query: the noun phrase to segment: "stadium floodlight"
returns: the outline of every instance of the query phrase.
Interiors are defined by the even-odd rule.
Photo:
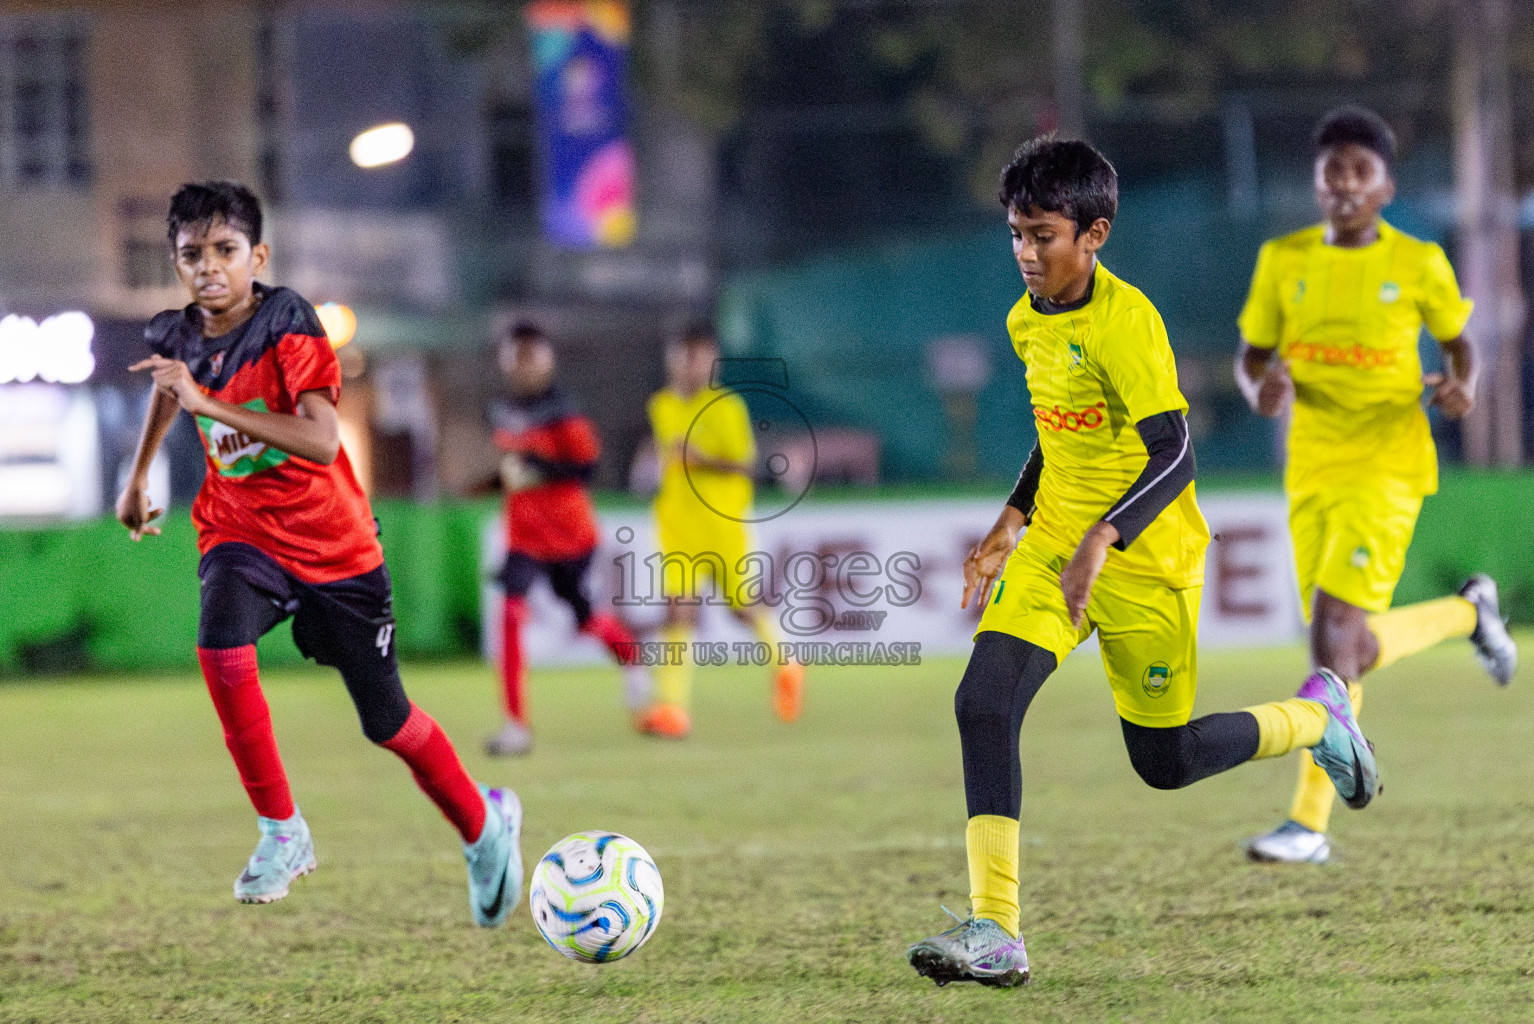
[[[333,349],[338,349],[349,343],[354,337],[357,327],[357,316],[347,305],[334,302],[326,302],[316,308],[317,314]]]
[[[371,168],[389,165],[401,161],[412,152],[414,145],[414,134],[409,126],[401,122],[393,122],[372,127],[358,134],[352,141],[349,148],[350,159],[360,168]]]
[[[39,323],[32,318],[13,314],[0,319],[0,383],[24,383],[39,379],[51,383],[77,384],[89,378],[95,367],[95,358],[90,348],[95,326],[88,315],[77,310],[50,316]]]

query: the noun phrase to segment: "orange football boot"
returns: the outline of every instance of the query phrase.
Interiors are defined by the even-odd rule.
[[[792,723],[801,716],[803,705],[803,689],[805,670],[803,666],[796,662],[788,662],[777,670],[774,681],[774,709],[780,720],[786,723]]]
[[[684,708],[678,705],[661,703],[653,705],[639,716],[636,726],[641,733],[653,736],[670,739],[685,739],[690,733],[691,727],[690,716]]]

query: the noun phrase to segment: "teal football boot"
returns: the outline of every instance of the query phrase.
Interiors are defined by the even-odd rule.
[[[287,820],[258,817],[261,837],[244,871],[234,884],[234,897],[243,903],[262,904],[282,899],[288,894],[291,881],[315,870],[317,866],[310,830],[297,808]]]
[[[945,932],[913,945],[908,951],[908,960],[916,971],[942,987],[952,982],[973,982],[992,987],[1012,987],[1026,984],[1029,979],[1029,967],[1023,938],[1011,936],[994,920],[971,917]]]
[[[1342,799],[1351,808],[1360,809],[1366,806],[1379,791],[1378,770],[1372,746],[1362,734],[1353,711],[1346,684],[1330,670],[1321,668],[1307,679],[1295,696],[1321,703],[1329,713],[1328,724],[1320,742],[1310,748],[1313,761],[1327,772]]]
[[[482,927],[493,928],[502,925],[512,909],[519,903],[523,878],[523,865],[520,847],[522,808],[517,794],[510,789],[488,788],[482,784],[478,787],[486,802],[486,820],[481,834],[477,841],[463,845],[467,866],[471,909],[475,923]]]

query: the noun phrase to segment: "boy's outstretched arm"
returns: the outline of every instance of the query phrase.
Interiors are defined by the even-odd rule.
[[[985,538],[971,549],[963,565],[965,587],[961,600],[961,608],[967,607],[972,596],[976,598],[977,607],[983,606],[995,580],[1003,570],[1008,557],[1016,546],[1022,528],[1031,524],[1044,463],[1041,446],[1036,443],[1000,516]]]
[[[319,390],[303,391],[299,397],[295,414],[263,412],[224,402],[209,396],[197,385],[185,363],[155,355],[130,367],[130,371],[149,369],[160,394],[168,395],[190,414],[206,416],[244,434],[250,438],[273,446],[288,454],[324,465],[334,462],[340,450],[338,415],[327,393]]]
[[[1277,350],[1254,346],[1243,338],[1235,363],[1235,378],[1239,389],[1254,412],[1265,417],[1277,416],[1293,398],[1293,383],[1286,366],[1277,355]]]
[[[1468,336],[1462,334],[1454,338],[1439,343],[1448,373],[1425,374],[1424,385],[1434,389],[1428,405],[1438,406],[1449,419],[1459,419],[1468,414],[1474,406],[1480,366],[1478,349]]]
[[[973,596],[977,607],[984,606],[994,582],[1001,574],[1010,555],[1017,545],[1019,534],[1025,524],[1023,511],[1009,503],[1003,509],[996,522],[983,540],[971,549],[963,564],[964,588],[961,600],[961,608],[968,607]]]
[[[142,432],[136,449],[133,466],[115,509],[116,517],[130,532],[130,538],[136,542],[146,535],[160,535],[161,528],[149,524],[163,513],[163,509],[151,509],[148,491],[148,473],[154,457],[172,426],[179,409],[176,399],[157,388],[151,394]]]

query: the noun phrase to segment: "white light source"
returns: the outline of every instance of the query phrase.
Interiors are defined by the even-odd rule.
[[[395,163],[405,158],[413,151],[414,135],[410,127],[404,123],[396,122],[376,126],[360,133],[352,141],[349,148],[350,159],[359,167],[372,168]]]
[[[349,343],[355,335],[357,327],[357,319],[355,314],[347,305],[334,302],[327,302],[317,307],[316,312],[333,349],[338,349]]]
[[[84,312],[72,311],[50,316],[39,323],[31,318],[13,314],[0,319],[0,383],[27,382],[38,379],[52,383],[78,384],[89,378],[95,367],[95,360],[90,348],[95,326]]]

